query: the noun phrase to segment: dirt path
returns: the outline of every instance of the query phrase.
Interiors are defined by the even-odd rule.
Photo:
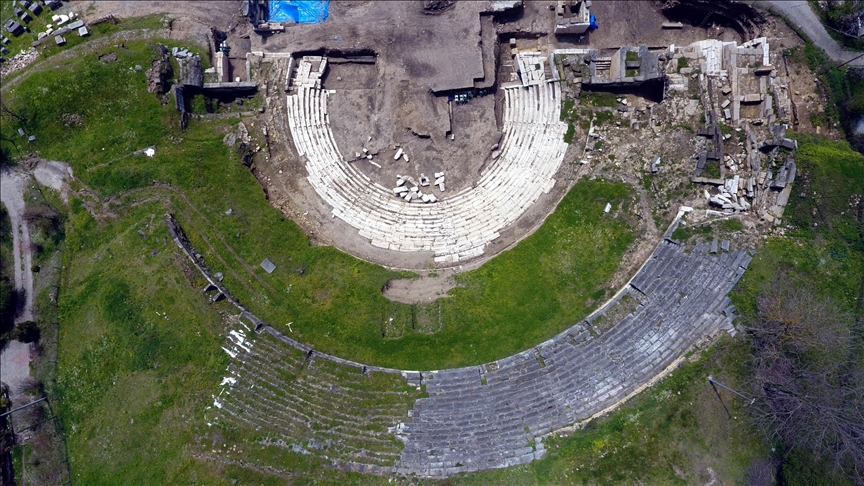
[[[25,209],[24,195],[24,184],[30,180],[29,176],[14,169],[5,169],[0,175],[0,199],[8,211],[12,226],[13,244],[13,274],[14,284],[20,295],[24,296],[23,305],[19,304],[19,308],[16,314],[15,323],[33,320],[32,311],[33,297],[32,260],[31,241],[29,229],[23,218]]]
[[[30,362],[31,344],[12,340],[4,347],[0,353],[0,382],[6,383],[9,387],[10,393],[10,397],[14,403],[20,404],[19,399],[23,391],[25,382],[30,375]]]
[[[69,187],[66,181],[72,175],[72,171],[68,163],[58,161],[40,160],[33,172],[36,181],[43,186],[48,187],[56,191],[64,202],[68,203]]]
[[[454,276],[457,272],[453,271],[445,271],[443,275],[429,276],[425,276],[415,279],[401,279],[391,280],[382,292],[383,296],[392,301],[408,304],[413,304],[430,302],[442,297],[446,297],[449,290],[457,286]]]
[[[806,0],[765,0],[753,2],[753,6],[781,15],[799,28],[817,46],[823,49],[830,58],[836,62],[840,63],[849,61],[857,57],[857,59],[849,64],[856,66],[864,66],[864,57],[859,57],[863,53],[843,50],[829,34],[814,11]]]

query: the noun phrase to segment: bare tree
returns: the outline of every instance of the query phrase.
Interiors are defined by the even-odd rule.
[[[864,482],[864,371],[861,366],[862,352],[861,333],[856,331],[857,324],[852,316],[830,300],[806,289],[795,288],[788,284],[777,284],[766,288],[758,298],[758,314],[747,327],[754,351],[751,366],[754,392],[763,398],[755,409],[757,422],[774,437],[781,440],[789,448],[801,447],[832,458],[836,467],[844,470],[859,482]]]

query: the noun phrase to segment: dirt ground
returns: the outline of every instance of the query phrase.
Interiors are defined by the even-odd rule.
[[[362,158],[352,163],[369,177],[386,187],[396,181],[397,174],[414,176],[442,171],[447,175],[448,193],[472,185],[490,159],[491,148],[500,138],[501,94],[476,98],[464,105],[453,105],[452,126],[445,98],[431,93],[428,77],[448,78],[448,72],[420,72],[410,64],[418,59],[444,60],[468,49],[494,56],[495,48],[475,41],[438,46],[436,58],[423,57],[427,48],[394,32],[388,22],[400,27],[413,21],[422,35],[427,29],[440,29],[439,20],[454,22],[442,30],[436,30],[441,43],[453,29],[472,29],[477,9],[453,10],[442,16],[423,16],[417,4],[395,4],[386,12],[366,2],[336,5],[326,23],[309,26],[287,26],[286,33],[260,38],[252,36],[252,49],[268,52],[333,50],[377,53],[377,64],[356,64],[334,59],[324,80],[323,88],[334,90],[328,103],[334,136],[343,158],[354,159],[365,148],[376,155],[373,160],[380,168]],[[431,252],[396,252],[373,248],[356,230],[330,214],[330,209],[306,183],[304,163],[297,158],[284,125],[284,98],[268,101],[268,156],[256,159],[256,171],[274,205],[301,224],[316,243],[333,245],[360,258],[390,267],[415,270],[425,274],[442,270],[433,264]],[[622,22],[633,26],[624,30],[612,25],[591,35],[590,44],[613,46],[652,41],[665,45],[705,38],[711,29],[688,28],[680,31],[664,31],[658,28],[663,18],[653,3],[645,0],[626,7],[612,1],[598,8],[611,19],[635,8],[640,18],[651,18],[650,22]],[[481,258],[454,269],[460,271],[476,267],[533,232],[557,204],[575,180],[577,158],[583,149],[575,143],[565,159],[556,187],[494,241]],[[567,40],[550,35],[554,27],[554,15],[543,2],[527,2],[520,19],[496,26],[500,36],[509,39],[509,32],[541,32],[545,35],[518,39],[519,49],[567,47]],[[499,81],[512,79],[512,63],[507,63],[509,47],[504,46],[496,75]],[[438,282],[431,293],[453,284],[444,277],[411,284],[413,293]],[[282,72],[267,72],[265,67],[261,74],[271,78],[267,93],[280,92]],[[649,211],[641,216],[654,238],[659,234]],[[410,155],[410,163],[392,161],[398,146]],[[647,256],[648,247],[636,251],[635,258]],[[648,38],[640,37],[640,29],[652,32]],[[389,293],[395,296],[400,285],[393,285]],[[362,20],[380,18],[374,25]],[[451,130],[455,141],[446,136]],[[350,45],[344,32],[350,33]],[[447,193],[435,195],[446,199]],[[734,32],[724,36],[735,38]]]
[[[430,96],[428,91],[410,83],[386,83],[379,83],[380,89],[338,90],[330,96],[331,123],[336,143],[344,157],[349,160],[362,153],[363,147],[376,155],[373,159],[381,168],[362,158],[353,165],[384,187],[395,186],[397,175],[408,175],[418,179],[421,173],[431,178],[438,171],[446,174],[446,193],[434,192],[441,200],[470,185],[478,178],[481,168],[491,160],[491,149],[502,135],[496,124],[494,95],[475,98],[466,105],[453,105],[453,125],[449,123],[448,99],[443,96]],[[397,145],[410,157],[408,163],[402,157],[396,162]]]
[[[107,15],[112,15],[122,18],[129,18],[150,15],[160,15],[175,19],[186,19],[195,21],[205,25],[228,30],[233,22],[239,23],[243,19],[240,15],[240,6],[237,0],[196,0],[176,1],[154,0],[145,2],[133,0],[74,0],[70,2],[69,8],[77,12],[86,20],[92,20]]]
[[[590,47],[603,48],[645,44],[651,47],[663,47],[673,44],[679,46],[706,39],[714,38],[725,41],[741,40],[739,35],[732,29],[713,29],[711,23],[702,28],[686,24],[683,29],[662,29],[662,23],[668,21],[653,1],[649,0],[626,1],[610,0],[596,0],[592,2],[591,13],[596,16],[599,29],[589,34],[587,43]]]
[[[32,244],[28,226],[24,220],[25,203],[24,198],[25,186],[31,182],[30,176],[16,168],[5,168],[0,175],[0,199],[6,208],[10,217],[13,236],[13,281],[16,289],[23,294],[25,298],[15,317],[15,323],[33,320],[32,310],[33,302],[33,279],[31,270],[32,262]]]
[[[19,399],[23,391],[24,385],[30,374],[31,344],[14,340],[7,343],[0,352],[0,381],[8,385],[9,387],[11,399],[18,405],[24,404]]]

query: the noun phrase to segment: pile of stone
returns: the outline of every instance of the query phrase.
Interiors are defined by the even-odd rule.
[[[397,174],[396,186],[393,190],[394,194],[404,199],[408,202],[414,200],[426,203],[433,203],[438,202],[438,198],[433,193],[423,193],[420,188],[430,186],[430,180],[425,174],[421,173],[419,178],[419,182],[415,180],[412,176],[405,176]],[[443,192],[443,172],[438,172],[436,178],[440,174],[441,183],[439,187]],[[409,188],[406,184],[406,182],[414,187]]]
[[[705,191],[710,203],[723,209],[729,209],[737,211],[746,211],[751,208],[751,204],[743,197],[743,193],[748,187],[751,195],[753,191],[752,178],[743,179],[736,175],[734,177],[727,179],[723,185],[718,186],[718,195],[711,196]]]
[[[404,159],[406,163],[409,162],[409,157],[407,153],[400,147],[397,150],[396,154],[394,156],[394,161],[398,161],[401,156]]]
[[[353,161],[360,160],[366,160],[372,165],[378,168],[381,168],[381,165],[373,161],[374,156],[377,156],[379,152],[374,149],[371,150],[363,146],[362,152],[355,152]]]
[[[56,45],[63,45],[67,42],[63,36],[68,33],[72,32],[76,32],[80,38],[90,35],[89,29],[81,19],[76,20],[77,14],[72,12],[68,15],[52,15],[52,23],[46,24],[46,30],[37,34],[37,40],[32,45],[35,47],[44,43],[53,35]]]
[[[31,48],[26,51],[23,51],[13,57],[6,63],[4,63],[2,68],[0,68],[0,75],[5,76],[11,73],[24,68],[33,62],[38,58],[38,53],[35,49]]]
[[[440,191],[444,192],[445,188],[444,181],[445,181],[445,177],[444,172],[437,172],[433,175],[435,175],[435,185],[438,186]]]
[[[171,52],[173,57],[177,59],[186,59],[194,56],[194,54],[185,48],[172,47]]]
[[[771,180],[771,189],[783,189],[787,187],[787,184],[790,184],[794,182],[796,174],[796,165],[794,161],[791,157],[787,157],[786,161],[778,173],[777,177],[772,180],[770,171],[768,174],[768,179]]]

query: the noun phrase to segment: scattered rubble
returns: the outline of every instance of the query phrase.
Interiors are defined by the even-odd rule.
[[[145,75],[147,79],[148,87],[148,92],[160,94],[165,94],[170,88],[169,81],[173,76],[171,65],[168,59],[166,46],[159,44],[159,56],[151,62],[151,67],[146,71]],[[107,60],[117,60],[116,52],[103,55],[106,56],[113,54],[113,59]],[[100,56],[101,61],[103,56]]]

